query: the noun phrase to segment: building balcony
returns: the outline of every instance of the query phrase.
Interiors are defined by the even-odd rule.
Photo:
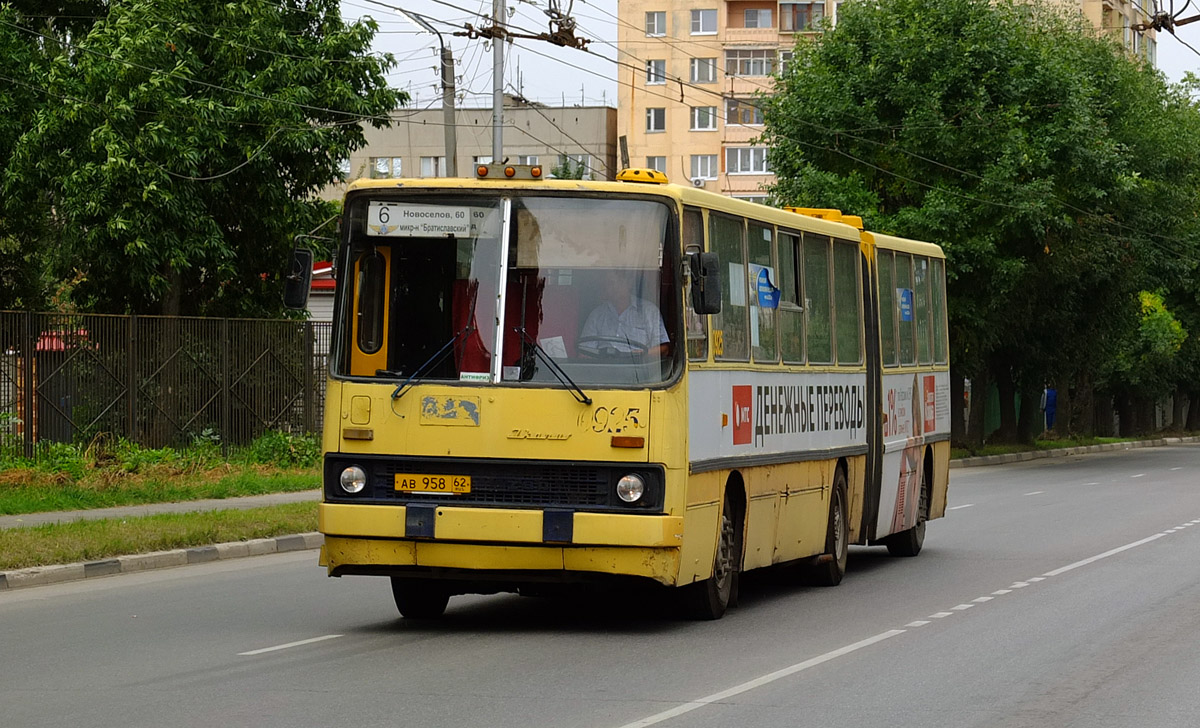
[[[722,42],[726,45],[736,45],[757,46],[776,45],[780,43],[779,31],[775,28],[737,28],[727,27]]]

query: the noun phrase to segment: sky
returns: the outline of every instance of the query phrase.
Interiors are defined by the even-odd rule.
[[[477,27],[489,25],[493,0],[342,0],[343,13],[348,19],[368,15],[380,23],[374,46],[376,51],[393,53],[398,63],[389,76],[393,84],[408,91],[414,97],[413,109],[440,106],[438,59],[439,41],[434,35],[420,29],[388,6],[404,8],[427,17],[454,51],[460,106],[491,106],[493,55],[485,40],[451,36],[469,23]],[[629,78],[629,68],[617,65],[617,0],[559,0],[561,9],[577,20],[576,36],[591,40],[587,52],[555,46],[545,41],[518,40],[506,47],[505,88],[528,99],[552,105],[616,105],[617,71],[624,70],[623,78]],[[1158,66],[1170,81],[1180,81],[1186,71],[1200,72],[1200,21],[1177,28],[1177,38],[1165,32],[1158,33]],[[535,34],[549,31],[548,18],[544,11],[552,0],[506,0],[511,14],[509,25],[514,31]],[[1164,0],[1168,9],[1190,2],[1180,17],[1200,16],[1200,3],[1195,0]],[[641,60],[625,57],[619,61],[642,67]]]

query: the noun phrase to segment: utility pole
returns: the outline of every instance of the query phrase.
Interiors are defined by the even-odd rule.
[[[458,177],[455,114],[455,85],[454,64],[452,49],[445,44],[443,36],[421,15],[399,8],[393,8],[399,13],[423,29],[435,35],[438,39],[441,50],[440,57],[441,84],[446,166],[446,177]]]
[[[493,0],[493,33],[492,37],[493,47],[493,138],[492,152],[493,163],[503,163],[503,71],[505,34],[501,28],[501,24],[505,19],[505,0]]]

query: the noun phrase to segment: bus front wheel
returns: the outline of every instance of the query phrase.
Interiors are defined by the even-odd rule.
[[[733,500],[727,491],[722,509],[718,539],[712,574],[705,580],[683,587],[682,594],[686,613],[693,619],[708,620],[720,619],[731,603],[735,602],[740,561],[740,523]]]
[[[447,588],[437,582],[428,580],[391,577],[391,586],[395,603],[400,614],[407,619],[430,619],[442,616],[447,606],[450,594]]]
[[[821,586],[836,586],[840,584],[845,574],[848,558],[849,532],[847,513],[846,477],[840,466],[835,472],[829,510],[825,552],[817,557],[811,573],[814,582]]]

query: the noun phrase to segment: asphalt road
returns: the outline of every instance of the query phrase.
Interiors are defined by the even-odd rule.
[[[644,598],[563,600],[499,596],[454,598],[443,621],[411,624],[397,617],[385,578],[326,579],[312,551],[252,558],[0,593],[0,726],[51,726],[549,726],[611,728],[634,726],[732,726],[1163,727],[1200,725],[1200,446],[1174,446],[952,471],[948,518],[930,524],[924,552],[915,559],[891,559],[882,548],[852,549],[848,578],[833,590],[805,586],[788,570],[745,577],[740,606],[719,622],[695,623],[672,620],[667,602]]]

